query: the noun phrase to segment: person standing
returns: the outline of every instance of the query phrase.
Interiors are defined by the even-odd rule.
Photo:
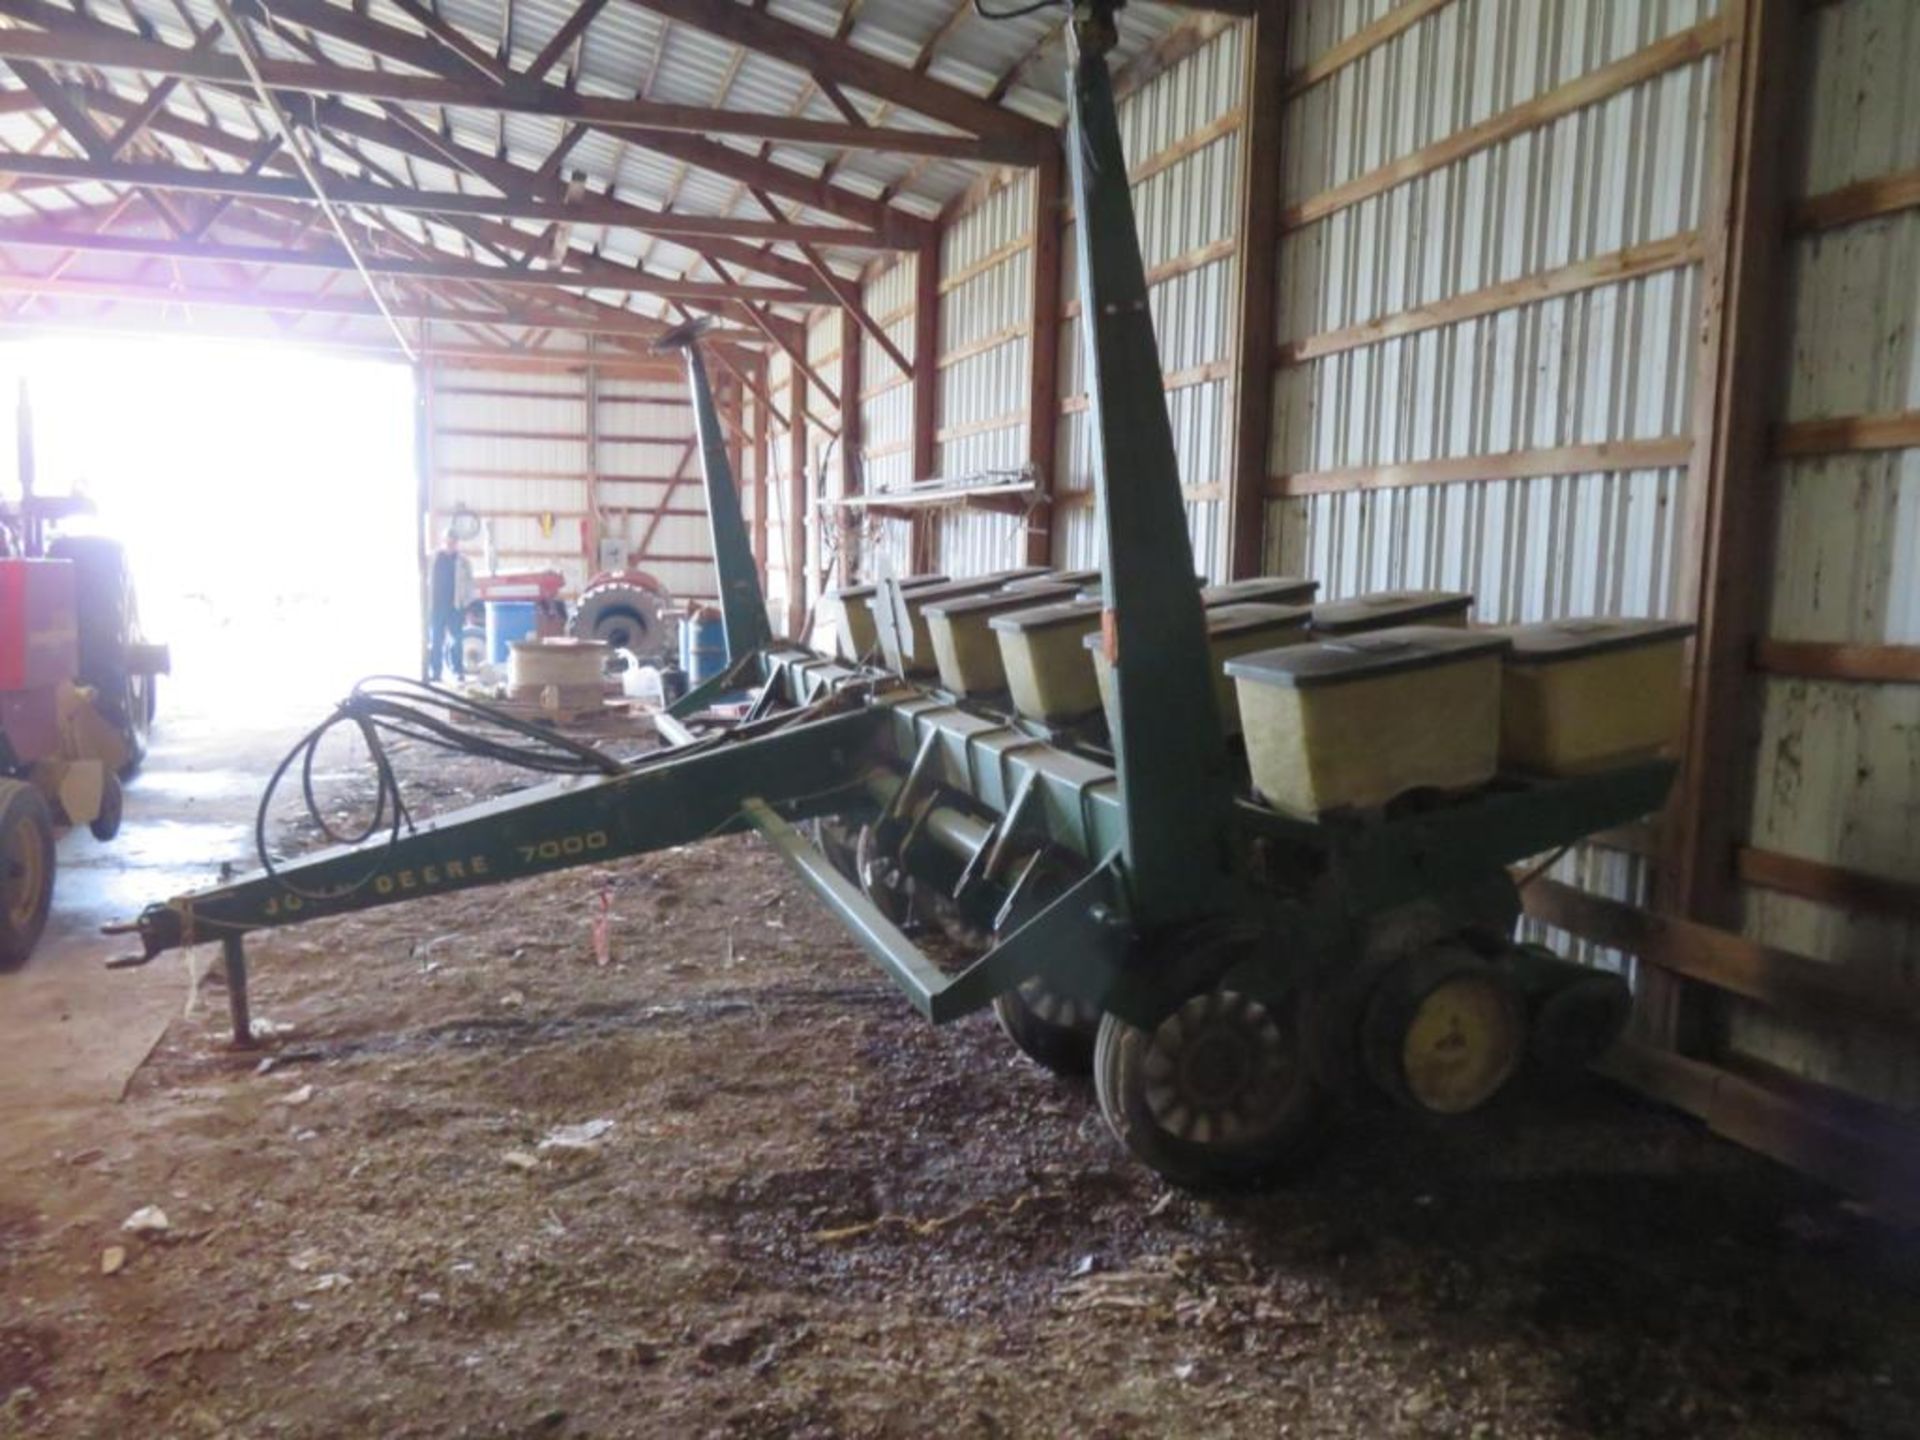
[[[450,530],[444,535],[442,548],[433,555],[429,578],[429,631],[428,676],[430,681],[440,681],[447,645],[451,643],[451,666],[456,679],[464,679],[463,635],[466,609],[471,599],[473,580],[470,562],[460,551],[458,537]]]

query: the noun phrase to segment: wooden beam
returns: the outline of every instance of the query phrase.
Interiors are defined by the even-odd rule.
[[[1527,305],[1698,263],[1705,249],[1698,231],[1687,232],[1577,261],[1564,266],[1450,296],[1394,314],[1315,334],[1279,346],[1274,363],[1286,367],[1397,338],[1402,338]]]
[[[1703,229],[1707,250],[1702,275],[1694,392],[1693,436],[1679,593],[1696,622],[1687,742],[1664,833],[1670,843],[1654,880],[1658,909],[1728,929],[1737,924],[1739,899],[1732,854],[1750,813],[1759,717],[1749,661],[1753,644],[1764,633],[1776,529],[1777,467],[1768,464],[1769,426],[1784,393],[1788,360],[1782,294],[1785,179],[1791,168],[1805,54],[1804,14],[1797,0],[1737,0],[1724,10],[1730,40],[1719,85]],[[1650,1038],[1680,1049],[1699,1043],[1709,1022],[1693,996],[1672,987],[1644,998]]]
[[[912,479],[925,480],[938,474],[938,427],[940,318],[940,247],[937,237],[923,244],[915,256],[914,315],[914,368],[912,376]],[[917,573],[932,573],[936,567],[932,549],[933,529],[926,515],[917,511],[910,522],[912,569]]]
[[[1920,447],[1920,409],[1889,413],[1841,416],[1795,422],[1779,426],[1775,433],[1775,452],[1785,458],[1844,453],[1856,453]]]
[[[1761,674],[1848,683],[1920,684],[1920,645],[1808,642],[1764,639],[1754,646],[1754,666]]]
[[[844,41],[743,5],[697,0],[646,0],[646,8],[676,23],[711,34],[804,70],[820,81],[844,85],[984,138],[1011,141],[1024,162],[1054,142],[1050,128],[981,98],[905,69]]]
[[[1245,38],[1247,103],[1240,145],[1240,290],[1233,356],[1231,452],[1227,458],[1226,578],[1247,578],[1262,573],[1265,547],[1266,487],[1274,405],[1272,367],[1277,319],[1279,254],[1278,216],[1281,169],[1282,74],[1285,58],[1286,10],[1279,0],[1265,0]]]
[[[1061,310],[1062,241],[1064,226],[1064,168],[1062,151],[1056,145],[1043,154],[1032,172],[1034,225],[1028,312],[1029,384],[1026,400],[1028,437],[1027,462],[1033,466],[1039,482],[1038,502],[1028,513],[1024,531],[1023,563],[1030,565],[1052,564],[1052,501],[1057,489],[1058,450],[1058,358],[1062,335],[1055,321]]]
[[[746,241],[802,242],[861,248],[911,248],[903,237],[889,238],[858,228],[657,212],[598,193],[584,193],[573,199],[539,199],[530,194],[486,195],[391,186],[329,175],[328,194],[341,203],[374,205],[405,212],[445,215],[458,214],[570,224],[604,225],[671,237],[729,237]],[[296,178],[154,164],[92,161],[68,156],[30,155],[13,152],[0,154],[0,173],[71,185],[87,181],[181,192],[310,203],[312,194]]]
[[[1275,498],[1324,493],[1592,473],[1675,468],[1688,465],[1694,443],[1683,436],[1657,439],[1618,441],[1371,466],[1349,467],[1271,476],[1265,493]]]
[[[771,404],[767,396],[767,360],[763,355],[756,363],[755,384],[752,388],[756,396],[751,427],[751,441],[754,457],[753,505],[751,515],[751,545],[764,596],[767,592],[769,565],[768,541],[769,533],[768,521],[774,486],[773,477],[774,470],[769,451],[771,440]]]
[[[1399,5],[1331,47],[1286,76],[1279,89],[1279,98],[1284,102],[1292,99],[1364,57],[1450,4],[1455,0],[1405,0]]]
[[[928,155],[957,160],[1020,163],[1032,152],[1032,142],[993,137],[977,138],[736,110],[584,95],[544,82],[492,87],[479,80],[356,68],[328,63],[282,61],[262,57],[257,64],[262,85],[278,96],[321,95],[385,100],[410,105],[450,106],[581,121],[603,129],[738,135],[791,143]],[[69,31],[0,30],[0,59],[75,64],[232,85],[248,84],[247,65],[231,57],[148,41],[104,29],[82,36]],[[95,131],[95,148],[105,144]]]
[[[1920,882],[1886,876],[1803,857],[1745,845],[1737,850],[1735,868],[1739,882],[1785,893],[1842,910],[1872,914],[1905,921],[1920,920]]]
[[[574,9],[523,73],[534,81],[542,80],[573,43],[582,37],[586,28],[605,6],[607,0],[579,0]]]
[[[1715,1132],[1909,1221],[1920,1217],[1920,1131],[1909,1120],[1816,1087],[1766,1083],[1644,1044],[1618,1044],[1595,1068],[1608,1077],[1701,1119]]]
[[[534,270],[451,260],[420,261],[370,257],[364,263],[368,273],[421,280],[468,281],[521,288],[564,287],[613,290],[719,303],[740,300],[782,304],[805,304],[806,296],[778,288],[676,280],[613,267],[588,273],[570,270]],[[0,245],[148,256],[188,262],[213,262],[338,270],[356,268],[353,258],[339,249],[281,249],[201,241],[191,242],[122,234],[108,235],[81,233],[54,227],[0,226]]]
[[[410,363],[416,359],[414,342],[404,331],[351,232],[330,199],[320,177],[321,168],[317,160],[308,156],[275,94],[270,89],[263,73],[264,60],[244,23],[234,13],[228,0],[211,0],[223,27],[239,53],[239,67],[272,121],[273,128],[313,193],[313,197],[337,238],[345,258],[381,312],[401,352]]]
[[[860,399],[863,353],[860,320],[851,306],[840,310],[841,323],[839,391],[840,401],[840,480],[838,496],[842,501],[865,492],[864,420]],[[843,506],[836,514],[838,537],[838,584],[851,584],[862,567],[858,551],[859,531],[854,514]]]
[[[380,318],[380,310],[369,301],[311,291],[275,290],[257,285],[226,288],[175,283],[154,284],[131,280],[10,273],[0,273],[0,292],[80,297],[162,306],[193,306],[261,311],[276,314],[318,314]],[[599,334],[651,341],[665,328],[641,316],[631,316],[623,323],[619,312],[608,310],[604,319],[510,308],[470,309],[389,298],[386,308],[398,318],[464,325],[505,326],[580,334]]]
[[[788,638],[806,644],[804,631],[807,611],[807,558],[806,535],[808,504],[808,419],[807,378],[797,367],[791,374],[790,395],[791,423],[788,434],[788,501],[784,525],[784,566],[786,582],[786,629]]]
[[[1504,141],[1576,112],[1666,72],[1699,59],[1726,44],[1730,28],[1724,15],[1718,15],[1645,47],[1626,58],[1589,73],[1287,208],[1281,215],[1282,231],[1293,231]]]
[[[1920,206],[1920,167],[1858,182],[1807,198],[1794,206],[1790,217],[1793,228],[1801,232],[1816,232],[1903,212]]]

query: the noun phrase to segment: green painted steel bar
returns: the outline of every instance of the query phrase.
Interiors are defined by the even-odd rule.
[[[722,426],[694,329],[685,326],[660,344],[682,348],[690,385],[705,488],[711,538],[730,663],[766,648],[773,638],[734,475],[728,456]]]
[[[751,797],[740,806],[747,823],[759,832],[812,892],[840,920],[856,943],[887,973],[922,1015],[933,1019],[934,997],[947,987],[947,978],[931,960],[814,846],[759,797]]]
[[[797,724],[753,740],[708,742],[647,757],[623,776],[553,781],[427,823],[393,841],[325,850],[230,884],[184,895],[146,909],[137,923],[149,957],[176,946],[497,883],[546,872],[658,850],[745,828],[739,797],[753,795],[802,817],[863,810],[869,803],[858,781],[865,769],[888,760],[890,735],[884,712],[866,708]]]
[[[1071,187],[1077,214],[1078,268],[1093,472],[1103,544],[1104,636],[1117,696],[1109,716],[1124,828],[1122,849],[1133,918],[1146,929],[1167,926],[1222,912],[1233,904],[1230,769],[1214,688],[1203,611],[1195,586],[1187,518],[1105,50],[1114,42],[1110,13],[1076,12],[1070,82]]]

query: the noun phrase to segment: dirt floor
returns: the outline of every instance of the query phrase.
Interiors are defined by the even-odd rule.
[[[253,945],[255,1008],[275,1032],[263,1058],[228,1048],[223,991],[172,961],[103,991],[91,966],[110,946],[69,937],[56,966],[0,979],[0,1068],[16,1098],[0,1122],[0,1436],[979,1436],[1910,1437],[1920,1432],[1920,1271],[1912,1244],[1770,1166],[1595,1081],[1519,1087],[1477,1118],[1438,1126],[1385,1110],[1356,1115],[1313,1173],[1268,1195],[1204,1200],[1168,1190],[1108,1138],[1087,1085],[1058,1081],[1019,1058],[985,1017],[937,1031],[917,1019],[756,841],[734,840],[281,932]],[[23,1040],[8,988],[64,982],[131,1045],[131,1058],[21,1105]],[[157,762],[129,802],[130,829],[178,822],[219,738],[210,732]],[[146,1205],[165,1211],[166,1231],[136,1235],[122,1223]],[[445,801],[493,783],[464,773],[442,786]],[[244,851],[236,803],[223,844]]]

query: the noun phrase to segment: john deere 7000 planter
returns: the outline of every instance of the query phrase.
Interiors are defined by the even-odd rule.
[[[873,601],[884,657],[829,658],[771,634],[699,349],[685,336],[731,667],[661,717],[669,746],[626,762],[553,741],[544,754],[568,776],[418,826],[403,822],[394,788],[388,833],[147,908],[134,926],[149,958],[174,946],[222,943],[239,1039],[247,1040],[245,938],[250,932],[746,831],[762,835],[925,1017],[942,1023],[992,1005],[1020,1049],[1058,1071],[1092,1069],[1103,1113],[1118,1137],[1149,1165],[1183,1184],[1254,1180],[1295,1164],[1354,1095],[1373,1088],[1434,1112],[1463,1112],[1491,1097],[1528,1053],[1580,1061],[1608,1042],[1626,1009],[1622,982],[1512,940],[1520,905],[1508,867],[1658,808],[1672,779],[1671,763],[1647,758],[1550,779],[1503,774],[1469,787],[1420,791],[1377,805],[1285,811],[1254,792],[1242,743],[1223,727],[1110,86],[1111,3],[1085,3],[1074,12],[1068,144],[1102,557],[1097,641],[1110,683],[1102,717],[1063,730],[994,698],[917,679],[933,667],[901,584],[883,581]],[[943,969],[916,940],[935,926],[976,946],[971,963]],[[334,718],[372,727],[385,700],[361,695]],[[732,722],[710,720],[719,700],[748,701]]]

